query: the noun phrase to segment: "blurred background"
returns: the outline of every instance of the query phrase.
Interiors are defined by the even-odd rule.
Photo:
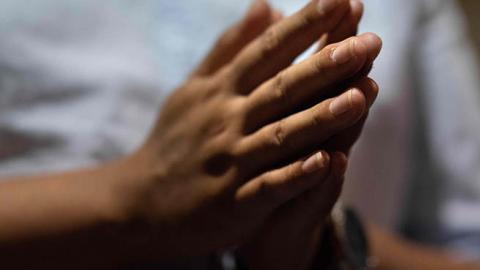
[[[0,176],[60,170],[92,165],[126,154],[139,145],[147,134],[163,101],[182,81],[206,53],[221,31],[240,18],[251,2],[246,0],[103,0],[50,0],[34,1],[0,0],[0,147]],[[384,39],[384,49],[375,66],[371,76],[379,82],[381,92],[362,137],[353,154],[344,196],[344,200],[359,210],[366,219],[416,240],[453,248],[471,256],[480,255],[480,74],[478,66],[480,51],[480,1],[470,0],[364,0],[366,12],[359,32],[372,31]],[[290,0],[271,0],[271,4],[287,15],[304,5],[306,1]]]

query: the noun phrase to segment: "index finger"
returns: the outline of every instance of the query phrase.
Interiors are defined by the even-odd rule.
[[[240,91],[248,93],[254,88],[291,64],[297,56],[307,49],[318,40],[319,37],[335,28],[348,12],[350,5],[348,0],[313,0],[302,9],[293,15],[279,22],[271,27],[258,38],[244,49],[235,59],[232,64],[232,72],[231,76],[241,87]]]

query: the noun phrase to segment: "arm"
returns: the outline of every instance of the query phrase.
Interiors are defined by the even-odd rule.
[[[369,225],[368,232],[373,255],[379,262],[378,270],[464,270],[475,270],[480,269],[480,262],[466,262],[458,260],[447,251],[432,247],[420,245],[389,233],[374,225]]]
[[[119,227],[126,218],[126,212],[121,200],[116,193],[115,187],[119,187],[121,181],[133,181],[137,180],[133,173],[137,171],[133,160],[122,160],[101,167],[70,172],[61,174],[3,179],[0,185],[0,260],[2,266],[13,266],[17,269],[34,268],[39,265],[54,269],[81,269],[104,266],[101,262],[106,262],[111,266],[116,263],[120,263],[126,251],[134,247],[127,244],[132,242],[128,230]],[[92,265],[91,262],[100,262],[100,265]]]
[[[242,36],[243,48],[226,46],[228,39],[222,39],[198,70],[167,101],[149,137],[139,151],[123,160],[97,168],[51,176],[25,178],[17,183],[10,182],[4,184],[5,194],[2,198],[0,237],[5,264],[10,263],[17,269],[30,269],[31,265],[61,269],[78,268],[82,264],[91,269],[126,261],[143,260],[158,260],[207,254],[238,244],[251,236],[277,208],[311,188],[321,181],[327,167],[321,151],[312,154],[312,150],[333,136],[358,122],[365,110],[366,100],[364,93],[357,89],[340,94],[328,92],[331,85],[341,84],[353,71],[362,67],[367,57],[367,49],[363,41],[369,36],[357,37],[329,46],[303,63],[289,67],[296,57],[337,24],[348,9],[348,2],[342,0],[337,7],[320,9],[312,1],[296,14],[271,27],[257,38]],[[313,107],[307,106],[318,91],[332,98],[319,100]],[[300,86],[304,90],[300,96],[297,90]],[[298,107],[305,107],[305,111],[297,112]],[[311,154],[308,160],[298,159]]]

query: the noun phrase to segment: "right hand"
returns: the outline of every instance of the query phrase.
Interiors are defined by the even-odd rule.
[[[243,242],[259,228],[271,214],[283,204],[315,186],[328,171],[327,161],[323,160],[321,155],[312,155],[324,143],[337,134],[357,123],[363,117],[367,104],[365,94],[357,89],[330,98],[341,86],[364,66],[368,56],[368,36],[355,37],[329,46],[301,63],[291,66],[295,58],[310,46],[322,35],[332,30],[348,12],[349,4],[347,0],[329,1],[337,5],[319,11],[318,0],[309,3],[300,11],[268,28],[272,16],[254,16],[228,32],[188,81],[175,92],[165,105],[149,138],[137,152],[125,160],[124,176],[115,188],[124,206],[127,221],[143,239],[134,239],[138,255],[150,257],[172,257],[205,254]],[[250,19],[258,20],[254,25],[260,36],[237,36],[240,27],[248,27]],[[307,155],[312,156],[306,161],[299,160]],[[237,46],[230,46],[233,40]]]

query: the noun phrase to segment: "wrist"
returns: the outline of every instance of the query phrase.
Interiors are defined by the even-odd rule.
[[[112,195],[112,202],[109,212],[109,222],[113,225],[112,234],[118,247],[117,253],[124,259],[122,263],[128,263],[141,260],[162,259],[169,249],[163,247],[159,239],[163,238],[158,235],[159,227],[163,223],[158,220],[153,221],[152,214],[153,197],[152,194],[155,190],[155,186],[163,177],[157,166],[153,156],[149,151],[139,150],[107,166],[107,178],[111,179],[109,188]]]
[[[147,179],[148,169],[146,160],[141,152],[136,152],[105,166],[104,169],[104,178],[108,187],[109,196],[112,198],[110,207],[107,210],[109,214],[110,221],[115,224],[124,225],[129,223],[133,220],[138,219],[139,215],[139,206],[138,206],[144,184],[142,183]]]
[[[98,265],[108,265],[121,264],[135,256],[137,244],[132,240],[135,232],[132,228],[133,212],[130,207],[134,200],[129,194],[129,186],[134,186],[137,175],[141,170],[135,169],[137,163],[134,158],[128,157],[124,159],[93,168],[48,175],[23,177],[3,184],[0,194],[3,203],[0,212],[2,214],[0,239],[4,248],[11,256],[2,255],[2,261],[7,257],[13,260],[20,257],[24,254],[31,255],[32,260],[21,263],[35,265],[37,259],[48,257],[53,259],[48,262],[41,262],[41,264],[56,265],[76,261],[81,265],[89,265],[83,269],[90,269]],[[11,215],[11,209],[22,209],[21,213]],[[23,245],[28,242],[28,246]]]
[[[377,269],[376,261],[371,255],[370,244],[367,238],[366,232],[360,219],[352,209],[344,208],[340,205],[337,205],[333,212],[331,217],[327,223],[317,258],[316,257],[315,268],[321,266],[330,269]]]

